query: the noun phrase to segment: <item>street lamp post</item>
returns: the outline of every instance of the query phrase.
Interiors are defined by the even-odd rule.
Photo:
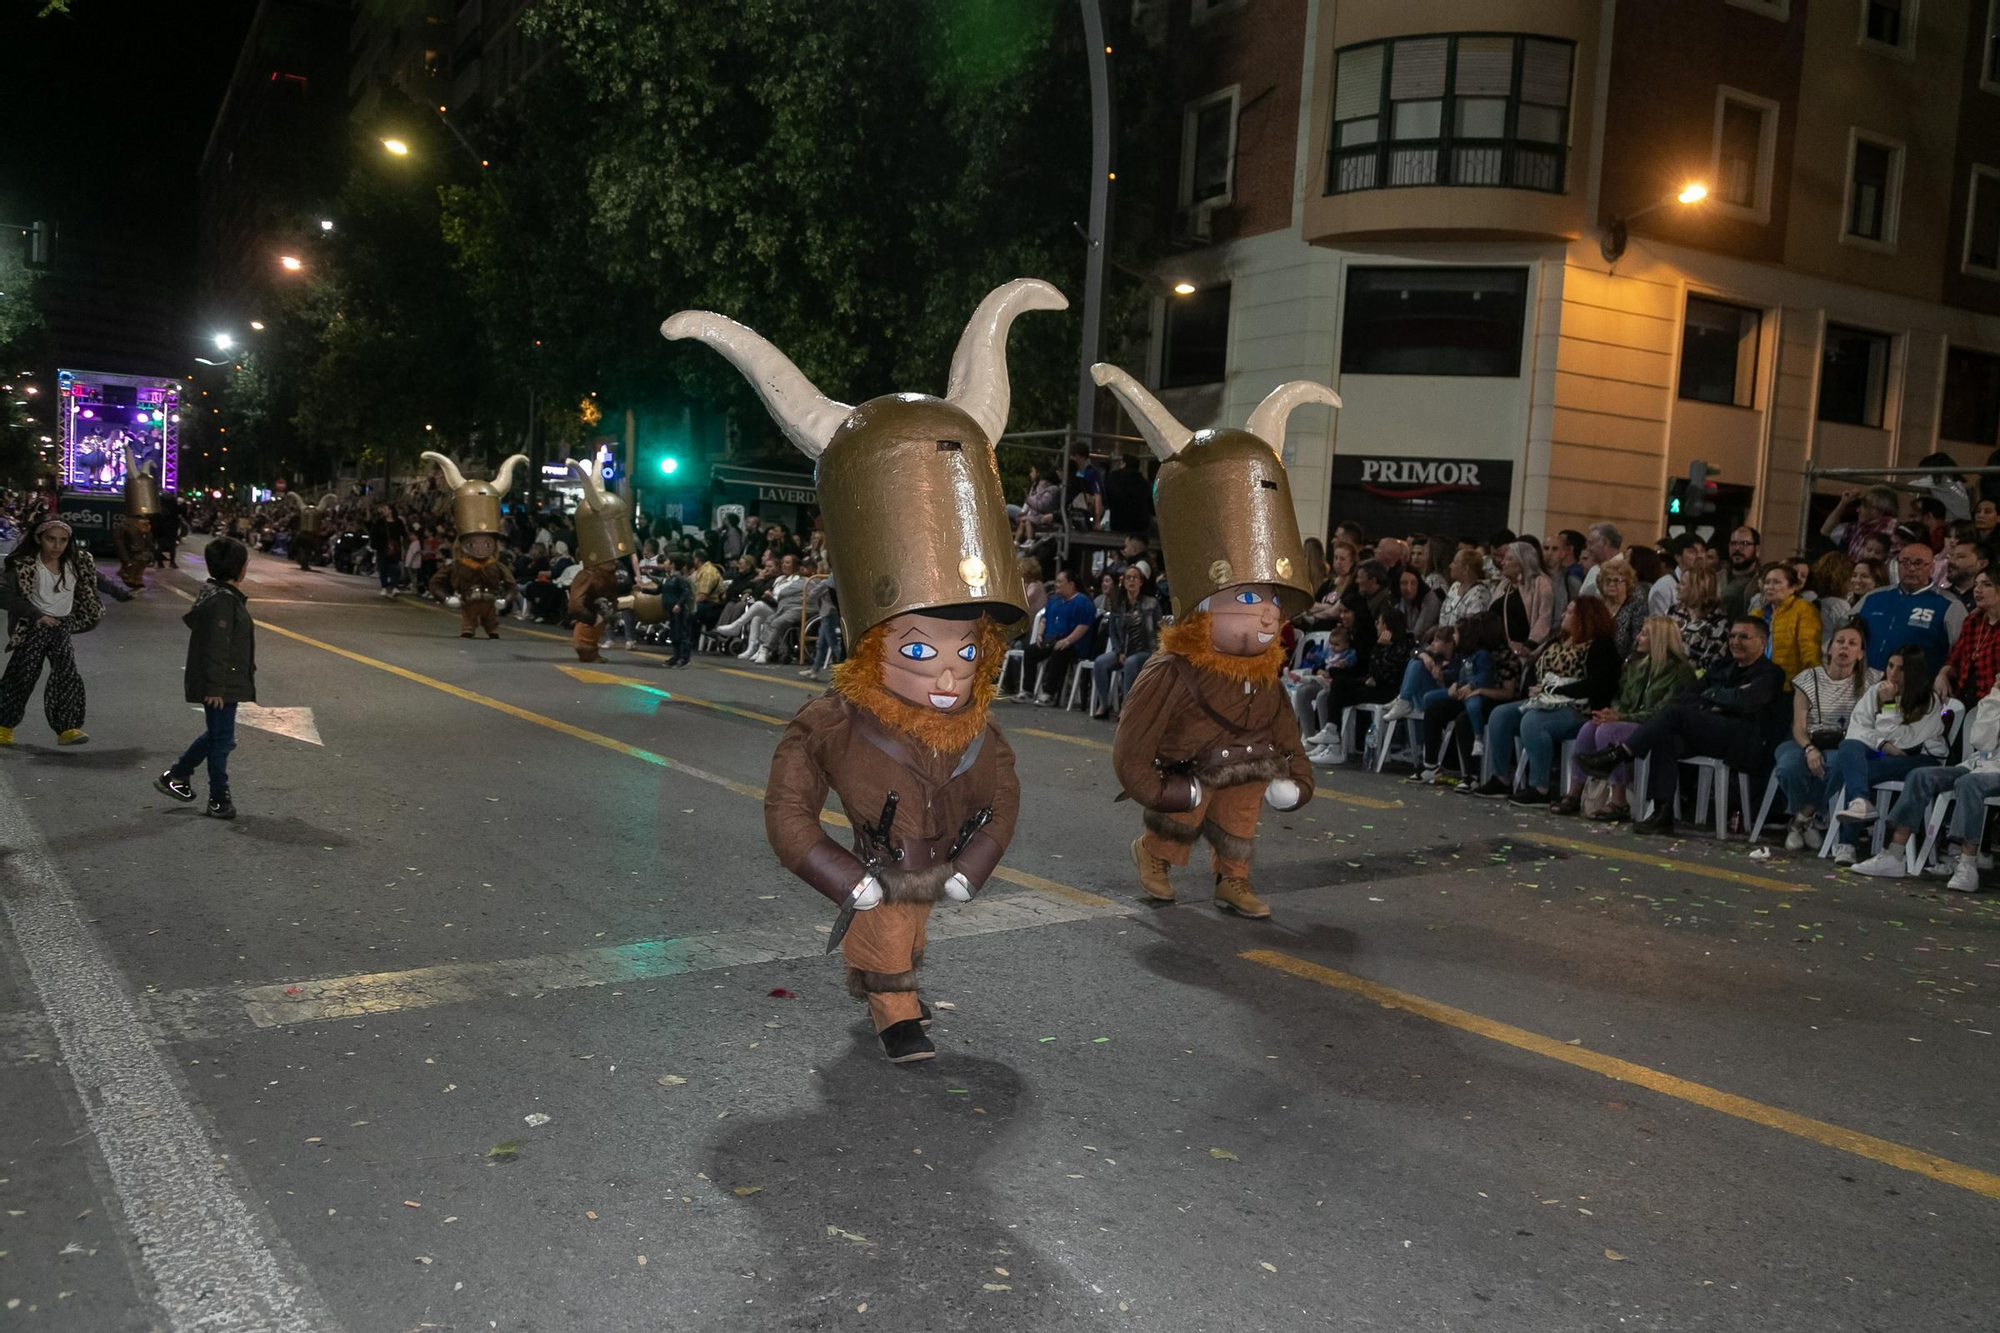
[[[1109,45],[1105,42],[1101,0],[1079,0],[1085,33],[1092,109],[1092,186],[1090,199],[1075,430],[1086,437],[1094,433],[1098,388],[1091,374],[1091,366],[1101,358],[1102,327],[1107,258],[1113,209],[1112,186],[1116,180],[1114,153],[1115,130]]]
[[[1678,203],[1685,206],[1697,205],[1707,197],[1707,186],[1698,182],[1689,182],[1676,193],[1629,214],[1616,214],[1611,219],[1600,237],[1600,252],[1607,263],[1616,263],[1625,252],[1628,241],[1627,223],[1632,220],[1654,211],[1670,203]]]

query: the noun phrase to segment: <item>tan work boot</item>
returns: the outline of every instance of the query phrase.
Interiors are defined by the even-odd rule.
[[[1132,851],[1138,871],[1141,886],[1148,898],[1156,901],[1171,902],[1176,899],[1169,877],[1172,863],[1146,850],[1143,835],[1132,842]]]
[[[1219,907],[1247,918],[1256,919],[1268,918],[1271,914],[1270,909],[1254,892],[1250,882],[1246,877],[1231,876],[1217,879],[1215,891],[1215,901]]]

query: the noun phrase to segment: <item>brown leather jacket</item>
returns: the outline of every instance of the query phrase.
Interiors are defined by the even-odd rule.
[[[463,558],[455,558],[438,568],[427,589],[433,598],[442,602],[451,594],[457,594],[462,600],[496,600],[501,596],[511,594],[515,586],[513,578],[500,560],[474,561]]]
[[[1303,801],[1313,796],[1313,768],[1304,751],[1295,716],[1281,682],[1251,686],[1202,669],[1175,651],[1161,650],[1147,660],[1124,703],[1113,749],[1114,771],[1125,794],[1141,806],[1170,814],[1194,809],[1192,776],[1208,789],[1289,778],[1300,786]]]
[[[1018,818],[1019,790],[1011,748],[990,722],[964,753],[941,756],[885,725],[868,712],[830,692],[801,709],[785,731],[772,760],[764,801],[768,841],[784,867],[835,902],[843,902],[865,875],[873,873],[890,901],[935,901],[952,872],[963,874],[975,890],[983,886],[1008,847]],[[831,839],[819,819],[829,791],[835,792],[855,829],[852,852]],[[879,823],[890,791],[898,795],[887,848],[859,827]],[[992,815],[954,859],[949,853],[972,818],[986,808]]]

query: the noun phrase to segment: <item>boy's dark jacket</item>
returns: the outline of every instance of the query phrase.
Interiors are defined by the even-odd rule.
[[[227,704],[255,701],[254,625],[244,595],[239,589],[212,579],[201,590],[193,606],[182,618],[191,630],[184,680],[186,702],[199,703],[209,697],[221,697]]]

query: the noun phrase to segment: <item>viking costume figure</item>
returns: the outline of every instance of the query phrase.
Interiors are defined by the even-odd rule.
[[[1140,881],[1148,898],[1173,901],[1170,868],[1186,865],[1197,839],[1210,843],[1217,906],[1253,919],[1271,915],[1248,880],[1262,800],[1281,812],[1297,809],[1313,797],[1313,772],[1281,680],[1283,624],[1311,604],[1312,597],[1282,454],[1286,418],[1300,403],[1340,403],[1331,389],[1303,380],[1279,386],[1254,410],[1245,428],[1190,432],[1126,372],[1101,363],[1091,369],[1098,384],[1111,386],[1161,461],[1154,494],[1175,618],[1127,696],[1114,744],[1113,765],[1124,794],[1144,808],[1144,832],[1132,845]]]
[[[441,603],[456,595],[461,613],[460,637],[471,639],[481,626],[490,640],[498,637],[498,603],[516,593],[513,576],[498,556],[498,536],[503,529],[500,502],[510,489],[515,468],[530,461],[519,453],[504,460],[492,482],[465,478],[453,460],[435,451],[424,451],[421,458],[434,461],[453,491],[453,515],[457,534],[450,562],[441,565],[427,587],[431,596]]]
[[[980,305],[957,346],[944,399],[909,393],[884,395],[852,408],[822,396],[781,352],[740,324],[706,312],[683,312],[662,325],[668,338],[702,337],[746,373],[791,441],[817,462],[819,497],[850,657],[835,670],[832,690],[798,711],[773,756],[765,800],[766,836],[783,866],[842,908],[829,944],[843,947],[849,993],[864,1001],[889,1059],[901,1063],[933,1058],[917,982],[931,906],[939,897],[968,902],[993,873],[1014,833],[1019,796],[1012,751],[987,716],[1010,626],[1027,615],[992,444],[1004,432],[1010,396],[1004,344],[1013,319],[1022,311],[1062,309],[1065,299],[1046,283],[1022,278],[993,291]],[[837,843],[820,823],[828,792],[837,793],[854,829],[851,848]]]
[[[70,525],[51,514],[33,523],[7,557],[0,578],[0,606],[6,611],[8,661],[0,680],[0,746],[12,745],[14,729],[22,720],[45,661],[50,671],[44,694],[44,715],[60,746],[79,744],[89,739],[84,730],[86,691],[75,661],[71,637],[94,629],[102,617],[96,569],[87,551],[76,545]]]
[[[331,491],[314,504],[307,504],[299,492],[293,491],[287,494],[296,512],[296,520],[289,547],[291,556],[302,570],[310,570],[316,559],[323,563],[323,519],[336,497]]]
[[[578,542],[576,556],[582,568],[569,587],[569,610],[573,619],[572,642],[580,662],[602,661],[599,650],[617,616],[622,596],[631,597],[636,582],[638,541],[632,525],[631,506],[623,496],[605,490],[600,476],[591,464],[568,459],[567,468],[583,490],[574,518]]]
[[[157,480],[150,472],[151,463],[141,463],[129,445],[125,447],[126,475],[124,490],[124,513],[113,533],[113,544],[119,558],[119,578],[125,586],[134,590],[143,589],[145,571],[153,563],[154,551],[153,523],[160,511],[160,493]]]

